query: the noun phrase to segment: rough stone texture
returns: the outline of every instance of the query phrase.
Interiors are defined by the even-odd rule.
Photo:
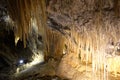
[[[107,1],[99,0],[61,0],[63,1],[57,0],[50,0],[49,3],[48,7],[47,5],[48,18],[49,22],[48,23],[52,28],[57,29],[57,31],[62,33],[63,34],[67,36],[74,37],[74,35],[72,36],[70,36],[73,26],[77,32],[81,34],[82,29],[86,28],[87,31],[90,31],[95,30],[91,28],[96,25],[99,20],[100,23],[97,24],[99,24],[105,27],[108,26],[114,27],[117,29],[119,26],[120,18],[115,16],[117,15],[116,14],[114,10],[114,4],[113,0],[105,0]],[[92,72],[91,65],[92,67],[91,61],[90,64],[87,64],[87,70],[86,67],[86,62],[82,63],[79,62],[81,62],[78,55],[80,55],[73,52],[68,52],[68,53],[64,55],[60,63],[58,68],[57,73],[59,76],[67,78],[71,80],[93,80],[92,75],[90,74],[94,74]],[[98,73],[99,76],[96,76],[95,80],[99,79],[102,80],[103,76],[103,74]],[[86,58],[86,51],[82,51],[85,52],[85,60]],[[119,40],[119,36],[115,36],[117,37],[117,40]],[[80,53],[83,55],[84,57],[84,53]],[[104,28],[103,33],[105,29]],[[116,32],[119,33],[119,32],[120,31]],[[109,49],[108,52],[110,49],[109,47]],[[72,37],[71,39],[73,39]],[[73,46],[72,44],[71,46]],[[115,79],[117,79],[116,77]],[[116,45],[116,42],[115,43]],[[110,75],[111,77],[111,74]],[[100,76],[102,77],[99,77]]]
[[[120,18],[115,16],[114,8],[113,5],[114,5],[113,0],[48,0],[47,8],[48,20],[47,22],[48,26],[49,27],[50,27],[57,32],[59,32],[68,39],[69,37],[71,41],[75,42],[76,41],[72,38],[71,37],[71,32],[73,27],[74,27],[76,32],[81,33],[83,28],[86,27],[88,31],[94,30],[92,28],[92,26],[95,26],[98,19],[100,16],[100,22],[102,22],[102,25],[107,26],[113,26],[117,28],[115,29],[120,29],[119,27],[120,23]],[[93,80],[91,76],[92,72],[91,65],[92,67],[92,63],[88,64],[87,69],[86,71],[86,65],[85,60],[82,64],[81,62],[78,53],[74,53],[74,50],[73,52],[69,52],[63,55],[62,59],[61,59],[60,63],[56,68],[56,75],[64,79],[65,78],[67,78],[71,80],[85,80],[85,79],[89,80]],[[6,25],[5,20],[4,22],[6,15],[6,10],[4,0],[0,0],[0,4],[3,4],[1,5],[0,6],[0,41],[1,42],[3,41],[1,39],[5,37],[6,36],[4,30],[2,26]],[[36,48],[40,46],[38,43],[42,42],[39,40],[37,40],[37,36],[34,35],[37,33],[30,35],[30,38],[34,36],[35,37],[34,39],[30,39],[30,43],[29,46],[31,46],[31,51],[36,50],[37,50]],[[3,58],[7,59],[11,59],[11,57],[9,58],[8,55],[11,55],[11,47],[10,50],[8,45],[6,49],[6,47],[7,46],[1,43],[0,44],[1,48],[0,49],[0,55],[1,57],[1,52],[4,52],[6,56],[6,57]],[[30,77],[35,77],[35,75],[31,76],[26,76],[29,77],[25,80],[33,79]],[[111,79],[112,80],[116,77],[110,75]],[[96,76],[95,80],[98,80],[100,76]],[[2,63],[1,62],[1,67],[6,65]],[[6,52],[1,50],[4,49],[8,51]],[[44,76],[44,79],[40,78],[40,80],[44,80],[45,78]],[[55,80],[61,80],[59,79],[52,79]],[[28,51],[24,51],[25,54]],[[11,60],[6,60],[6,62],[9,61]],[[104,76],[101,76],[101,80],[103,77]],[[20,55],[24,53],[19,53]],[[85,56],[87,55],[84,55],[82,52],[83,56]],[[11,64],[12,60],[11,62],[7,62]],[[119,80],[117,77],[116,80]],[[21,49],[17,51],[19,52]],[[39,45],[36,45],[37,43]],[[99,75],[101,74],[99,73],[98,73]],[[103,2],[98,2],[101,1]],[[4,37],[3,35],[4,33]],[[15,57],[14,55],[13,57]],[[39,75],[38,73],[37,75]],[[37,80],[37,78],[35,79]],[[14,53],[14,50],[13,51]],[[90,61],[91,63],[91,60]],[[37,73],[37,70],[36,71]]]

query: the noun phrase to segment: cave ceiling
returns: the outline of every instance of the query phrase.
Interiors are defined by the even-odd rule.
[[[21,79],[19,80],[27,79],[42,80],[48,80],[52,77],[52,80],[81,80],[95,80],[119,80],[120,74],[120,59],[119,61],[120,55],[120,17],[120,0],[46,0],[46,5],[40,6],[36,3],[32,3],[38,5],[37,7],[32,6],[36,9],[39,7],[38,12],[40,9],[42,14],[36,13],[37,11],[33,9],[33,13],[35,11],[32,15],[36,18],[36,21],[28,15],[30,14],[28,13],[25,14],[30,18],[24,18],[20,20],[16,27],[14,24],[19,16],[14,15],[18,17],[9,16],[9,7],[6,3],[13,0],[0,0],[0,80],[3,77],[11,78],[11,75],[7,74],[8,75],[2,75],[1,73],[5,74],[7,73],[17,73],[14,75],[15,79]],[[25,60],[25,64],[28,63],[27,68],[24,69],[19,62],[20,58],[21,59]],[[29,24],[30,26],[29,20],[33,20],[33,22],[31,30],[29,31],[28,27],[24,27]],[[43,64],[42,62],[40,66],[37,62],[38,61],[42,60],[37,58],[42,57]],[[16,35],[16,31],[22,28],[24,30],[19,32],[21,33]],[[40,26],[42,25],[41,30],[36,26],[39,26],[37,20],[39,20]],[[37,65],[30,66],[34,64],[34,60],[36,60]],[[28,12],[32,11],[25,6],[25,9],[28,9]],[[36,16],[40,14],[40,20]],[[34,59],[35,55],[39,57]],[[22,23],[23,19],[23,24],[19,25],[18,24]],[[14,12],[20,12],[18,10]],[[25,33],[28,36],[24,36]],[[22,25],[22,27],[20,28],[19,27]],[[31,6],[29,6],[31,10]],[[47,77],[43,76],[47,75]],[[20,0],[23,1],[25,0]]]

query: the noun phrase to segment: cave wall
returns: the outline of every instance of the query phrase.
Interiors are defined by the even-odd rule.
[[[119,20],[120,22],[119,13],[119,1],[116,0],[47,0],[47,26],[52,32],[49,32],[53,34],[47,34],[51,37],[48,38],[48,43],[52,43],[47,47],[53,47],[48,51],[50,51],[48,56],[49,56],[50,59],[51,57],[56,60],[56,58],[60,60],[61,60],[59,65],[57,67],[56,74],[61,77],[70,79],[74,80],[78,80],[82,78],[81,77],[80,75],[84,75],[86,60],[84,57],[86,57],[86,56],[87,50],[88,51],[90,55],[88,56],[89,58],[88,63],[92,64],[91,53],[92,55],[91,51],[97,51],[95,50],[100,48],[96,48],[98,44],[97,45],[97,41],[99,41],[99,45],[105,48],[105,46],[112,38],[112,42],[117,43],[119,40],[120,35],[119,37],[120,30],[119,25],[120,25]],[[42,42],[43,41],[37,37],[38,33],[36,29],[35,31],[33,28],[33,32],[30,34],[27,45],[30,49],[31,52],[36,51],[36,54],[39,49],[43,48],[43,44],[41,47]],[[1,29],[0,36],[1,37],[0,39],[4,38],[6,35],[3,36],[4,33],[3,28],[2,26],[6,26],[7,23],[7,27],[7,28],[4,29],[5,31],[9,28],[8,27],[11,28],[9,22],[6,22],[6,19],[7,13],[4,14],[5,11],[6,13],[6,5],[4,6],[5,3],[4,0],[1,0],[0,13],[0,31]],[[88,49],[90,48],[88,47],[84,49],[84,48],[86,45],[87,42],[92,48],[90,52]],[[105,34],[105,42],[102,42],[101,39],[101,35]],[[62,46],[63,46],[65,43],[66,47],[63,49],[59,43],[61,42],[62,44],[62,41],[65,42]],[[65,48],[65,53],[63,53],[61,51],[62,48],[64,52],[64,50]],[[86,73],[88,74],[88,75],[93,73],[90,72]],[[84,77],[90,77],[88,76],[83,76],[82,79],[84,79]],[[91,67],[87,67],[89,68],[88,71],[91,70]],[[9,56],[7,55],[12,55],[6,53],[7,56],[5,58]],[[100,45],[102,44],[105,43],[105,45],[104,46]],[[93,34],[98,34],[97,37],[95,37],[96,35]],[[58,51],[62,53],[60,53],[61,54],[58,54]],[[42,36],[40,35],[39,35],[40,38]],[[59,45],[60,47],[61,48],[59,50]],[[59,39],[61,40],[57,40],[57,38]],[[22,54],[24,53],[20,53],[18,54]],[[86,32],[87,30],[88,34]],[[91,43],[89,41],[90,39]],[[58,43],[58,44],[55,43],[59,42]],[[80,48],[80,49],[78,48],[79,46]],[[23,47],[22,50],[24,50]],[[26,53],[26,52],[27,51],[23,52]],[[80,63],[81,61],[82,63],[82,64]],[[14,45],[14,40],[13,43]],[[79,44],[81,45],[76,45]],[[83,65],[82,67],[80,66]],[[33,38],[34,36],[34,40]],[[81,51],[81,55],[80,53]]]
[[[67,47],[66,54],[63,56],[61,61],[58,67],[57,73],[59,76],[67,78],[71,80],[85,80],[83,79],[91,80],[95,79],[96,80],[100,79],[101,80],[105,80],[103,79],[104,75],[101,73],[96,73],[101,77],[99,78],[98,76],[94,76],[94,78],[91,76],[90,75],[95,73],[91,73],[94,68],[106,69],[107,68],[103,67],[105,65],[100,65],[105,63],[105,60],[109,61],[106,63],[109,67],[109,71],[114,73],[115,71],[118,72],[120,71],[118,69],[119,65],[113,68],[111,64],[111,63],[115,63],[112,65],[116,65],[116,63],[111,61],[113,61],[117,58],[112,57],[114,58],[105,57],[105,59],[102,58],[104,57],[103,54],[105,54],[107,56],[113,55],[113,53],[114,49],[111,49],[110,46],[114,46],[114,48],[118,42],[119,44],[119,40],[120,36],[119,37],[120,32],[119,29],[120,31],[119,24],[120,26],[119,20],[120,22],[119,14],[119,10],[118,5],[119,7],[119,0],[117,3],[117,0],[105,0],[107,1],[101,0],[61,0],[63,1],[57,0],[50,0],[49,3],[48,7],[47,5],[48,21],[49,21],[48,24],[49,26],[55,29],[62,34],[65,34],[62,36],[65,36],[67,43],[66,41]],[[108,74],[110,80],[115,79],[119,79],[118,76],[116,78],[110,74]],[[115,50],[115,55],[120,56],[116,54],[118,53],[120,53],[116,51]],[[87,64],[87,68],[86,70],[86,66]],[[113,43],[113,45],[110,44]],[[92,66],[94,67],[89,67]]]

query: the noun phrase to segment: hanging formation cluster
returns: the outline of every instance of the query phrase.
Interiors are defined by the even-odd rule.
[[[45,12],[46,8],[45,10],[46,7],[45,0],[33,0],[35,1],[31,0],[7,0],[8,8],[8,13],[9,15],[12,19],[14,23],[14,30],[13,28],[15,35],[15,37],[18,41],[19,39],[22,40],[24,43],[24,47],[26,47],[26,41],[28,37],[28,35],[31,31],[32,29],[32,24],[34,19],[36,22],[37,27],[40,31],[40,28],[42,32],[44,35],[44,29],[46,25],[46,16]]]

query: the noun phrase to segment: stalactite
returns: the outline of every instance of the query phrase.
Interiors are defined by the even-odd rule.
[[[42,29],[43,32],[42,32],[44,35],[44,31],[46,27],[45,23],[46,25],[46,16],[45,9],[46,11],[45,6],[46,6],[45,4],[45,0],[34,0],[36,1],[30,0],[7,0],[8,6],[8,12],[10,16],[15,23],[14,26],[15,24],[14,34],[15,32],[15,37],[20,37],[21,41],[22,39],[24,43],[24,47],[26,47],[26,39],[28,38],[29,30],[30,32],[32,28],[30,27],[33,27],[29,24],[33,23],[31,21],[32,18],[36,19],[37,23],[37,25],[38,29]]]
[[[47,34],[47,39],[45,45],[46,43],[46,46],[45,49],[46,47],[45,52],[45,58],[47,62],[49,59],[49,58],[53,58],[59,61],[61,59],[63,52],[63,51],[65,44],[65,37],[61,34],[58,32],[54,31],[51,29],[47,29],[46,36]]]

